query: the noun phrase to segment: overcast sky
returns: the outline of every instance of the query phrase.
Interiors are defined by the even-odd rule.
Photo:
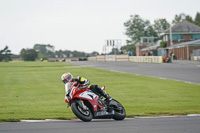
[[[33,48],[34,44],[49,44],[54,45],[56,50],[62,49],[63,50],[76,50],[86,52],[91,52],[96,51],[102,53],[103,47],[106,39],[121,39],[124,46],[127,36],[124,34],[125,30],[123,23],[130,19],[130,15],[134,15],[137,14],[144,19],[150,20],[152,24],[154,20],[161,18],[166,18],[171,23],[176,14],[184,13],[189,15],[194,18],[197,12],[200,12],[200,0],[0,0],[0,49],[3,49],[7,44],[12,53],[19,54],[22,48]]]

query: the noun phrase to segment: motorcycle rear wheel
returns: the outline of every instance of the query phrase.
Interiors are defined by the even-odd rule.
[[[74,101],[71,105],[71,108],[73,112],[77,117],[83,121],[88,122],[92,120],[93,116],[89,108],[87,110],[83,110],[82,107],[81,108],[77,102],[76,100],[75,103]]]

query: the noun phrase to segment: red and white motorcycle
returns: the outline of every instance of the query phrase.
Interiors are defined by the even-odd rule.
[[[90,90],[89,88],[81,89],[80,89],[74,85],[76,85],[76,81],[70,88],[71,90],[69,94],[70,99],[69,102],[65,96],[65,102],[67,102],[70,107],[71,105],[71,108],[73,112],[77,117],[83,121],[88,122],[92,120],[93,119],[110,119],[112,118],[116,120],[123,120],[125,117],[126,116],[126,112],[123,106],[116,100],[112,99],[109,103],[108,105],[105,100],[104,101],[102,96],[97,95]],[[104,90],[105,90],[105,87],[100,88]]]

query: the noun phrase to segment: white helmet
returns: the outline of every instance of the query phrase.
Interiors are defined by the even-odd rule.
[[[64,73],[61,77],[61,79],[65,84],[72,81],[73,77],[72,74],[68,73]]]

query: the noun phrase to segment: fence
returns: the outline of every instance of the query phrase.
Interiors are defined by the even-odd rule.
[[[192,56],[191,59],[192,60],[196,61],[200,61],[200,56]]]
[[[191,60],[198,61],[200,61],[200,49],[196,49],[198,50],[193,50],[193,53],[191,55]]]
[[[105,56],[103,55],[99,55],[96,57],[96,61],[105,61]]]
[[[114,55],[105,55],[105,61],[116,61],[116,56]]]
[[[124,61],[137,62],[152,63],[160,63],[164,62],[162,60],[162,56],[136,56],[120,55],[100,55],[102,56],[92,57],[88,57],[88,61]]]
[[[129,61],[129,56],[127,55],[116,55],[116,61]]]
[[[88,61],[96,61],[98,59],[95,57],[88,57]]]
[[[163,61],[162,60],[162,56],[130,56],[129,59],[129,61],[133,62],[137,62],[152,63],[162,63]]]

